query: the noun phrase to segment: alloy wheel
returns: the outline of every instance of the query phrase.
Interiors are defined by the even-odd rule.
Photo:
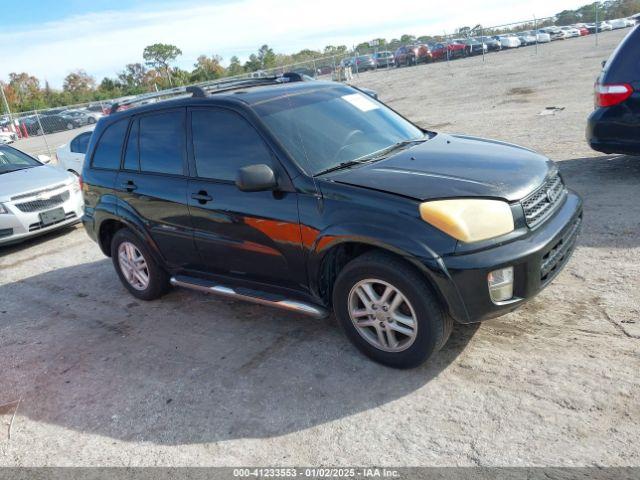
[[[141,291],[146,289],[149,285],[149,271],[147,263],[144,257],[138,248],[133,243],[124,241],[118,246],[118,262],[123,275],[129,284],[135,289]]]
[[[418,326],[417,317],[413,307],[405,295],[397,288],[389,283],[379,279],[364,279],[353,285],[348,298],[349,316],[358,333],[369,343],[378,349],[389,352],[400,352],[410,347],[416,339]]]

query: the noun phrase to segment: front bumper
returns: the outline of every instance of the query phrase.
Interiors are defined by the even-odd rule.
[[[27,197],[12,201],[2,203],[8,210],[9,214],[0,214],[0,246],[19,242],[27,238],[35,236],[79,222],[83,214],[83,201],[81,192],[76,190],[71,186],[65,186],[47,193],[48,197],[55,197],[68,191],[68,198],[60,203],[55,203],[35,197]],[[48,225],[43,225],[40,215],[43,211],[52,210],[58,208],[64,208],[65,218],[55,223]],[[23,211],[26,207],[19,208],[21,204],[30,204],[28,211]]]
[[[566,264],[574,249],[582,221],[582,200],[574,193],[570,191],[561,208],[550,218],[525,237],[496,247],[472,253],[443,257],[444,265],[458,293],[458,300],[463,303],[450,311],[455,320],[461,323],[472,323],[499,316],[514,310],[544,289]],[[488,274],[496,269],[514,267],[514,297],[504,302],[494,303],[490,298],[487,280]]]

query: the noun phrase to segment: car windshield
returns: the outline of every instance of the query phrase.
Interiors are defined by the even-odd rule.
[[[253,107],[273,134],[287,150],[300,167],[309,175],[317,175],[328,170],[350,163],[370,160],[397,145],[428,138],[421,130],[379,102],[367,95],[346,86],[321,87],[314,89],[307,89],[291,95],[280,96],[261,102]]]
[[[0,145],[0,174],[8,173],[14,171],[40,166],[42,164],[29,156],[15,149]]]

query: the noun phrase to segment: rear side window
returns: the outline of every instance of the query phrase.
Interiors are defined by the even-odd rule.
[[[99,141],[96,147],[92,162],[92,167],[116,170],[119,169],[122,149],[125,136],[129,120],[123,119],[106,128]]]
[[[602,83],[624,83],[640,81],[640,27],[637,26],[631,30],[614,51],[609,58],[604,67]]]
[[[184,174],[185,142],[185,115],[184,110],[176,110],[143,116],[139,120],[139,154],[140,170],[147,172],[180,175]]]
[[[82,154],[86,153],[91,135],[91,132],[87,132],[77,136],[77,137],[73,139],[70,145],[70,151],[74,153],[82,153]]]
[[[255,164],[272,164],[270,152],[262,139],[252,125],[239,115],[231,111],[209,109],[211,110],[192,110],[192,130],[194,154],[197,175],[202,178],[230,181],[234,181],[239,168]]]

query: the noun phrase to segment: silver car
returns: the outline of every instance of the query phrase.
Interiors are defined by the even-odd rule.
[[[83,214],[83,201],[78,177],[55,167],[47,165],[20,151],[7,145],[0,145],[0,246],[12,243],[78,222]]]

